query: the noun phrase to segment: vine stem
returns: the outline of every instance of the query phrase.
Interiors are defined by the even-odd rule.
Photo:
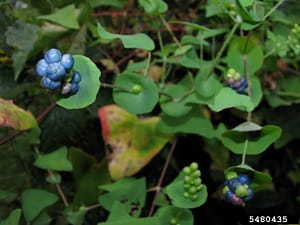
[[[162,171],[157,184],[156,186],[156,190],[152,203],[148,216],[149,217],[151,217],[152,216],[154,212],[155,206],[156,201],[161,191],[163,181],[167,171],[169,165],[174,152],[175,148],[177,144],[177,140],[176,138],[173,142],[167,157]]]
[[[286,0],[281,0],[266,14],[263,18],[263,20],[266,20],[279,6]]]
[[[239,23],[235,23],[235,24],[228,35],[226,39],[223,43],[223,45],[222,45],[220,50],[219,50],[215,59],[209,69],[208,72],[205,77],[204,80],[207,80],[210,76],[212,74],[213,70],[218,63],[224,51],[228,45],[232,37],[239,26],[240,25]]]
[[[174,41],[178,46],[181,50],[182,46],[179,41],[174,34],[170,26],[163,16],[161,15],[160,14],[160,18],[162,22],[172,37]]]
[[[148,55],[146,67],[144,71],[144,77],[146,77],[148,73],[149,68],[151,59],[151,52],[148,52]]]
[[[248,146],[248,141],[249,143],[248,139],[248,135],[247,135],[244,146],[242,158],[242,163],[240,164],[244,165],[245,163],[247,150]]]
[[[58,193],[60,196],[66,208],[67,206],[68,208],[68,204],[69,205],[66,197],[63,191],[62,190],[61,186],[59,186],[61,185],[56,183],[55,185]],[[48,170],[48,174],[53,178],[54,178],[54,175],[52,171],[50,170]]]

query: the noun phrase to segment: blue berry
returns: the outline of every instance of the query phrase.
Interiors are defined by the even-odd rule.
[[[61,63],[66,70],[68,70],[72,68],[74,64],[74,59],[71,54],[64,54],[61,58]]]
[[[71,85],[72,83],[72,87],[71,94],[73,94],[73,95],[77,93],[79,89],[79,85],[75,83],[72,82]]]
[[[79,72],[75,71],[74,71],[73,75],[72,82],[74,82],[78,84],[81,80],[81,76]]]
[[[230,201],[231,197],[231,195],[235,194],[231,191],[227,191],[225,194],[225,199],[228,201]]]
[[[47,63],[57,63],[59,62],[61,58],[61,54],[59,50],[55,49],[51,49],[49,50],[45,53],[44,57]]]
[[[228,182],[228,186],[232,192],[235,192],[236,188],[241,185],[242,185],[238,180],[237,178],[232,178],[234,179],[230,179]]]
[[[41,59],[41,61],[40,59],[36,65],[36,71],[39,76],[46,76],[47,72],[48,64],[45,60],[46,59]]]
[[[254,191],[250,188],[248,188],[248,194],[244,199],[244,201],[248,201],[252,199],[254,195]]]
[[[53,90],[54,90],[61,86],[61,82],[59,81],[54,81],[47,77],[42,80],[42,85],[46,88]]]
[[[247,185],[250,183],[250,179],[248,175],[244,174],[240,174],[237,179],[238,179],[240,183],[244,185],[244,184],[248,184]]]
[[[48,65],[47,74],[48,77],[52,80],[56,81],[61,80],[61,79],[66,73],[66,72],[63,66],[59,63],[52,63]]]

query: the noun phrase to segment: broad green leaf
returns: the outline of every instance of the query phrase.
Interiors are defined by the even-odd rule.
[[[269,183],[272,179],[273,178],[269,175],[255,170],[248,165],[244,164],[241,164],[241,165],[230,167],[228,168],[224,171],[225,177],[227,173],[235,171],[238,175],[239,174],[241,173],[248,174],[251,180],[250,185],[249,183],[250,188],[257,189],[262,185],[266,183]]]
[[[237,92],[228,87],[224,87],[226,88],[222,88],[220,92],[215,96],[214,103],[208,105],[211,109],[217,112],[221,111],[228,108],[236,107],[240,106],[244,107],[242,109],[249,112],[253,110],[254,109],[254,105],[253,104],[248,96],[236,93]]]
[[[114,202],[111,208],[109,216],[107,220],[107,222],[113,222],[131,218],[128,212],[126,205],[121,203],[118,201],[114,201]]]
[[[191,92],[194,88],[194,84],[193,77],[189,75],[186,75],[179,83],[171,85],[169,85],[162,91],[168,95],[162,95],[160,98],[160,105],[163,112],[170,116],[174,117],[178,117],[183,116],[187,114],[191,111],[192,107],[192,105],[188,105],[186,101],[188,96],[193,92]]]
[[[62,98],[56,103],[59,105],[67,109],[77,109],[86,107],[91,104],[95,102],[98,92],[100,88],[100,81],[99,81],[101,73],[95,64],[87,57],[79,55],[74,55],[75,63],[73,69],[81,74],[82,81],[79,84],[79,90],[76,94],[71,96],[67,98]]]
[[[48,213],[44,211],[44,212],[41,213],[32,223],[32,225],[49,225],[54,218],[51,218],[48,214]]]
[[[160,225],[172,224],[169,222],[171,221],[176,221],[177,224],[184,225],[194,225],[194,218],[192,213],[189,209],[179,208],[172,206],[165,206],[167,207],[160,208],[158,211],[158,212],[154,215],[159,217]]]
[[[135,115],[127,112],[121,108],[115,105],[108,105],[99,109],[98,113],[101,121],[102,129],[102,136],[107,146],[109,147],[110,151],[107,151],[109,162],[108,161],[110,175],[114,180],[122,178],[125,176],[130,176],[136,173],[148,163],[163,147],[170,139],[173,135],[159,133],[156,129],[156,127],[159,121],[159,117],[153,117],[140,119]]]
[[[22,109],[15,105],[13,103],[11,100],[5,100],[0,98],[0,127],[4,126],[7,127],[11,127],[18,130],[26,130],[31,128],[38,127],[37,122],[31,113]]]
[[[20,209],[16,209],[10,213],[10,214],[5,220],[1,221],[0,220],[0,225],[19,225],[19,223],[21,215],[22,210]]]
[[[47,170],[62,171],[72,171],[73,168],[71,163],[67,158],[68,151],[66,147],[62,147],[50,153],[46,154],[39,154],[38,157],[34,163],[34,167],[35,166],[39,168]]]
[[[211,98],[216,95],[217,95],[221,88],[222,88],[222,84],[220,82],[216,77],[214,74],[208,77],[210,78],[206,79],[205,80],[206,69],[202,68],[202,70],[200,74],[199,72],[195,79],[196,83],[196,89],[199,95],[200,96],[204,98],[204,99]]]
[[[32,221],[47,207],[53,204],[58,200],[58,196],[55,194],[39,189],[27,189],[29,190],[25,190],[22,194],[22,207],[25,218],[28,223]]]
[[[149,76],[145,77],[141,75],[135,74],[122,74],[118,76],[113,84],[118,87],[113,89],[113,98],[116,103],[131,113],[138,114],[146,113],[151,112],[157,103],[159,98],[158,93],[158,88],[154,82]],[[139,93],[134,93],[131,91],[137,84],[141,89]],[[120,88],[126,89],[124,90]]]
[[[144,207],[146,199],[146,182],[145,178],[136,179],[131,177],[129,178],[124,178],[111,184],[101,185],[100,184],[99,189],[104,190],[109,192],[105,194],[102,194],[99,198],[100,203],[106,210],[111,211],[114,203],[117,201],[124,204],[127,213],[131,213],[132,205],[135,205],[134,215],[139,216],[143,207]]]
[[[98,34],[101,38],[111,40],[116,39],[120,39],[122,42],[125,48],[139,48],[144,49],[150,51],[154,49],[155,47],[153,40],[147,35],[142,33],[135,34],[131,35],[115,34],[109,32],[105,30],[103,26],[99,23],[98,24],[97,28],[98,30]]]
[[[167,11],[168,7],[168,5],[162,0],[138,0],[139,3],[144,9],[147,14],[154,16],[154,15],[158,15]]]
[[[75,6],[76,5],[72,4],[60,9],[59,9],[53,13],[48,15],[44,15],[37,17],[40,19],[46,20],[59,24],[68,28],[75,29],[79,29],[79,24],[78,24],[75,10]]]
[[[232,129],[232,130],[242,132],[260,131],[262,128],[261,126],[252,122],[245,122],[241,124]]]
[[[245,64],[243,59],[247,60],[247,66],[250,75],[254,75],[256,71],[260,69],[263,64],[264,60],[262,47],[254,39],[247,37],[238,37],[232,41],[229,47],[226,60],[227,62],[228,68],[232,68],[234,69],[241,74],[245,75]]]
[[[253,155],[259,154],[266,150],[269,146],[279,138],[281,134],[281,130],[279,127],[271,125],[267,125],[269,126],[264,126],[260,131],[248,133],[234,130],[229,130],[223,133],[221,140],[222,140],[223,144],[233,152],[237,154],[243,154],[245,142],[246,139],[248,139],[247,151],[246,154]]]
[[[25,65],[25,63],[30,53],[34,46],[34,44],[37,40],[38,39],[38,35],[39,27],[35,25],[29,23],[25,23],[19,20],[17,20],[15,25],[13,26],[8,27],[6,33],[5,32],[6,39],[6,43],[10,46],[14,48],[13,55],[12,54],[14,72],[15,72],[14,76],[15,80],[17,80]]]
[[[164,133],[187,133],[196,134],[207,138],[211,138],[214,137],[215,133],[213,126],[210,120],[204,117],[203,114],[200,110],[196,108],[187,114],[187,115],[179,117],[173,117],[163,114],[160,121],[157,126],[157,130]]]

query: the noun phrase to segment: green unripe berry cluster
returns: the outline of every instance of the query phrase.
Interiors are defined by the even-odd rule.
[[[298,24],[294,24],[294,27],[292,28],[290,33],[288,37],[288,41],[287,41],[289,49],[288,52],[288,56],[293,57],[299,55],[300,51],[300,25]]]
[[[231,68],[230,68],[227,73],[227,77],[230,78],[232,78],[234,81],[242,79],[241,78],[240,72],[239,74],[235,69]]]
[[[227,8],[229,15],[233,17],[237,16],[237,13],[236,4],[232,3],[228,3],[230,4],[227,4],[226,8]]]
[[[197,163],[195,162],[194,162],[189,165],[191,166],[186,166],[183,170],[184,174],[185,172],[184,183],[184,191],[185,189],[184,196],[186,198],[188,198],[192,200],[197,200],[199,196],[198,193],[202,188],[202,181],[200,177],[201,173],[199,169],[197,168],[199,167]]]
[[[173,225],[180,225],[175,218],[173,218],[170,220],[170,224]]]

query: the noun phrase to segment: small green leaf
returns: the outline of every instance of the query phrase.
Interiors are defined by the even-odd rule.
[[[21,215],[22,210],[20,209],[16,209],[10,213],[10,214],[5,220],[1,221],[0,220],[0,225],[19,225],[19,222]]]
[[[80,207],[79,210],[75,211],[73,211],[72,207],[70,207],[66,209],[65,213],[67,214],[66,217],[67,220],[70,224],[75,225],[79,225],[83,224],[87,211],[88,210],[84,207]]]
[[[32,223],[32,225],[49,225],[53,219],[53,218],[50,217],[47,212],[46,213],[45,211],[41,213]]]
[[[218,80],[215,75],[212,75],[206,80],[204,75],[206,74],[202,67],[202,71],[196,77],[196,89],[199,95],[200,96],[204,98],[210,98],[218,94],[218,93],[222,87],[221,83]]]
[[[152,15],[153,16],[158,15],[167,11],[168,7],[168,5],[162,0],[138,0],[139,4],[143,7],[145,11],[148,15]]]
[[[252,122],[245,122],[243,123],[232,129],[232,130],[241,132],[245,132],[258,131],[262,129],[263,128],[259,125]]]
[[[39,168],[47,170],[62,171],[72,171],[72,166],[71,162],[67,159],[67,155],[68,151],[66,147],[62,147],[48,154],[43,154],[45,155],[40,154],[34,163],[34,167],[35,166]]]
[[[93,103],[96,99],[96,97],[100,88],[100,82],[99,80],[101,73],[95,64],[87,57],[79,55],[73,55],[75,62],[73,69],[81,74],[82,81],[79,84],[79,90],[76,94],[71,96],[67,98],[62,98],[56,103],[59,105],[67,109],[76,109],[83,108]]]
[[[179,208],[172,206],[165,206],[167,207],[160,208],[158,211],[158,212],[154,215],[159,217],[160,225],[169,225],[172,220],[177,222],[177,224],[184,225],[193,225],[194,223],[194,218],[192,213],[189,209]]]
[[[59,24],[68,28],[75,29],[79,29],[79,25],[77,21],[75,9],[75,5],[73,4],[72,4],[60,9],[59,9],[55,12],[52,14],[39,16],[38,18],[46,20]]]
[[[208,106],[213,110],[217,112],[221,111],[224,109],[235,107],[242,106],[242,109],[248,111],[248,112],[253,110],[254,106],[251,100],[248,96],[236,93],[237,92],[228,87],[224,87],[226,88],[222,88],[220,92],[215,96],[215,100],[213,104],[209,104]]]
[[[236,172],[238,174],[242,173],[247,174],[250,176],[251,181],[249,186],[251,187],[249,188],[257,189],[262,185],[266,183],[269,183],[272,179],[273,178],[269,175],[255,170],[248,165],[244,164],[243,166],[242,164],[240,165],[227,168],[224,172],[225,173],[225,177],[228,173],[232,172]]]
[[[143,77],[142,75],[134,74],[121,74],[115,79],[114,85],[121,88],[114,88],[113,93],[113,98],[116,103],[120,106],[127,110],[127,111],[135,114],[139,114],[151,112],[157,103],[158,101],[158,89],[156,85],[153,80],[149,77]],[[141,91],[138,93],[133,93],[133,89],[136,85],[140,85]],[[121,89],[122,88],[127,89],[128,91]]]
[[[39,189],[27,189],[29,190],[25,190],[22,194],[22,207],[25,218],[28,223],[32,221],[47,207],[53,204],[58,200],[58,196],[52,193]]]
[[[228,148],[233,152],[237,154],[243,154],[245,142],[246,138],[248,141],[247,154],[252,155],[260,154],[261,153],[266,150],[269,146],[279,138],[281,134],[281,130],[278,126],[269,125],[264,127],[260,130],[260,131],[248,133],[234,130],[228,130],[224,132],[221,139],[224,145]]]
[[[243,1],[245,0],[236,0],[237,5],[239,13],[243,20],[243,22],[245,22],[249,23],[253,25],[260,23],[263,20],[258,15],[253,13],[253,12],[248,11],[245,7],[247,5],[249,5]]]
[[[114,34],[107,31],[104,28],[99,22],[97,27],[98,31],[98,34],[101,38],[111,40],[116,39],[120,39],[122,42],[125,48],[139,48],[144,49],[150,51],[154,49],[155,47],[153,40],[147,35],[142,33],[141,33],[130,35]]]

